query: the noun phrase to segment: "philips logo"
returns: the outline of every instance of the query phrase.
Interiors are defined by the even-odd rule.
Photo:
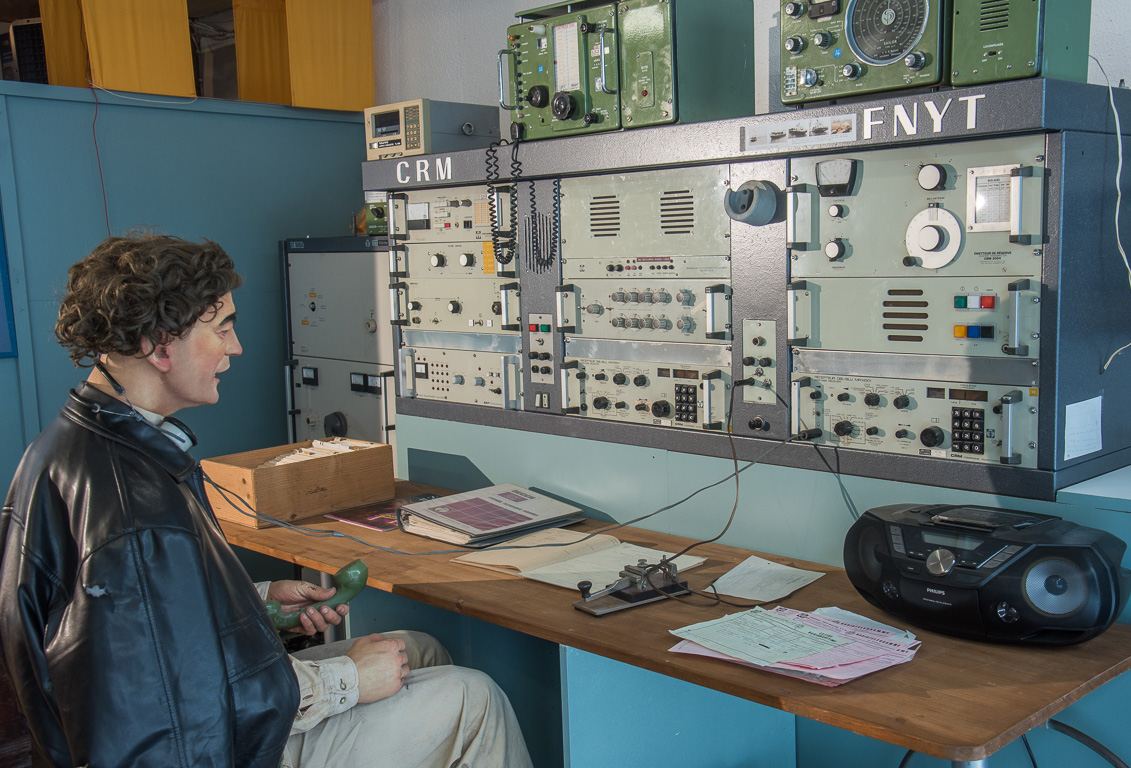
[[[927,593],[943,596],[947,595],[945,590],[928,587],[926,589]]]

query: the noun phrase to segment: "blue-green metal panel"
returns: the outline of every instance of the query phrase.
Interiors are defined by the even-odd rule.
[[[361,209],[360,168],[364,153],[360,114],[224,101],[119,96],[79,89],[2,81],[0,95],[5,142],[0,143],[0,198],[10,271],[25,276],[11,288],[23,297],[15,316],[20,353],[14,378],[0,368],[0,397],[24,412],[18,428],[8,432],[0,453],[0,480],[5,488],[25,445],[57,412],[66,393],[86,372],[75,370],[52,332],[68,266],[87,254],[108,232],[101,185],[105,185],[110,230],[117,235],[136,227],[219,243],[231,254],[246,283],[235,295],[240,318],[238,330],[245,352],[222,378],[220,404],[181,414],[201,439],[196,456],[218,455],[286,441],[282,364],[285,358],[277,243],[281,238],[348,234],[354,213]]]
[[[561,647],[562,680],[569,768],[607,768],[611,766],[660,765],[690,768],[785,768],[796,765],[795,716],[790,714],[572,648]]]

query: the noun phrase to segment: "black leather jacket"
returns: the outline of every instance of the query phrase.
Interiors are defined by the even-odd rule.
[[[55,766],[266,766],[277,768],[300,699],[296,676],[256,589],[230,549],[204,497],[197,461],[122,403],[84,384],[24,454],[0,516],[0,637],[3,660],[38,750]]]

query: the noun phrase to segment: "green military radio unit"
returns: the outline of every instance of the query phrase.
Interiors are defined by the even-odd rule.
[[[1072,80],[1086,80],[1091,0],[834,0],[807,3],[802,0],[783,0],[781,7],[781,102],[787,104],[836,99],[896,89],[953,85],[964,86],[1040,75]]]
[[[674,123],[688,123],[754,114],[753,3],[749,0],[627,0],[617,3],[582,1],[545,6],[516,14],[521,22],[508,28],[507,46],[498,53],[500,105],[512,112],[511,138],[536,139]]]

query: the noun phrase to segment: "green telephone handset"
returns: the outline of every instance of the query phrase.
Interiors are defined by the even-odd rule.
[[[368,568],[365,562],[359,559],[348,564],[339,570],[334,576],[336,591],[332,597],[313,606],[317,609],[323,606],[335,607],[354,598],[366,584],[368,576]],[[279,601],[268,601],[266,605],[268,613],[276,629],[291,629],[299,626],[302,610],[283,614]]]

